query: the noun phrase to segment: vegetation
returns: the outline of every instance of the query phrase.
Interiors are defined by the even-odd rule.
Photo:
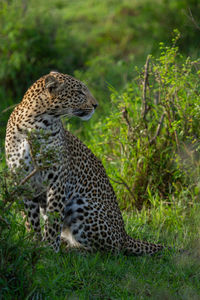
[[[118,197],[122,202],[122,207],[126,208],[135,205],[139,208],[148,201],[151,195],[156,195],[163,200],[170,197],[178,198],[185,189],[189,190],[188,201],[192,197],[198,198],[200,194],[199,185],[199,149],[199,138],[200,134],[199,127],[200,108],[199,104],[200,100],[199,89],[200,82],[199,77],[199,61],[192,61],[188,58],[184,63],[176,46],[166,47],[161,44],[161,54],[159,58],[148,57],[143,71],[138,74],[137,79],[128,84],[124,92],[120,94],[114,91],[111,95],[112,107],[110,114],[105,120],[103,125],[101,121],[94,125],[96,132],[92,131],[90,142],[94,152],[95,150],[103,161],[110,176],[113,180]],[[124,196],[124,189],[127,190]]]
[[[199,126],[200,114],[200,88],[199,45],[200,39],[198,22],[200,9],[199,1],[194,0],[118,1],[109,0],[97,1],[93,0],[79,1],[54,0],[48,3],[44,0],[15,1],[3,0],[0,4],[0,53],[1,57],[0,72],[0,145],[1,160],[0,165],[0,299],[196,299],[200,298],[199,230],[200,221],[200,130]],[[109,254],[90,254],[73,251],[66,252],[64,245],[58,255],[33,239],[32,232],[26,232],[21,212],[23,210],[22,193],[27,192],[23,184],[16,189],[14,181],[5,166],[4,145],[5,129],[10,110],[3,111],[21,100],[25,91],[31,83],[52,69],[71,74],[85,81],[99,101],[100,106],[90,122],[84,123],[77,120],[64,120],[66,127],[80,137],[103,162],[116,192],[129,234],[137,238],[157,242],[172,247],[172,251],[167,251],[155,257],[139,257],[113,256]]]
[[[128,257],[121,255],[116,256],[98,253],[90,254],[73,251],[66,253],[64,246],[57,255],[43,245],[34,243],[31,233],[27,234],[23,222],[20,218],[18,205],[14,204],[12,210],[4,208],[4,221],[0,223],[1,235],[0,240],[1,244],[0,299],[160,299],[164,297],[168,299],[198,299],[200,292],[199,281],[200,277],[199,272],[199,245],[197,241],[200,209],[199,204],[194,202],[189,209],[175,202],[170,206],[151,197],[151,210],[142,209],[141,213],[124,214],[127,230],[133,236],[157,242],[159,240],[178,249],[183,247],[189,250],[180,254],[177,250],[165,251],[162,256],[148,257]]]
[[[92,127],[100,115],[104,116],[109,109],[109,93],[108,84],[114,87],[119,91],[133,78],[134,70],[136,65],[142,67],[146,57],[149,53],[154,54],[158,53],[158,42],[170,43],[173,29],[178,28],[181,33],[179,44],[182,53],[187,56],[189,55],[195,58],[199,56],[199,48],[200,36],[197,21],[200,16],[200,4],[198,0],[157,0],[153,1],[147,0],[104,0],[100,1],[94,0],[78,1],[64,0],[53,0],[49,3],[45,0],[1,0],[0,5],[0,54],[1,58],[0,73],[0,110],[4,109],[11,105],[20,101],[26,89],[37,79],[51,70],[56,70],[73,75],[86,82],[100,103],[99,112],[87,126]],[[9,113],[8,111],[1,118],[0,139],[3,140],[5,133],[5,128]],[[77,129],[81,127],[78,121]]]

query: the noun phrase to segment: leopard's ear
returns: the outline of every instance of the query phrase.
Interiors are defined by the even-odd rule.
[[[56,89],[58,88],[60,84],[57,79],[53,76],[52,75],[48,75],[45,79],[45,87],[49,92],[50,93],[55,93]]]

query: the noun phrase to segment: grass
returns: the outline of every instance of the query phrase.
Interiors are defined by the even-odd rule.
[[[50,15],[55,12],[55,18],[52,26],[56,24],[57,17],[67,22],[68,35],[64,26],[58,26],[60,31],[55,30],[55,47],[52,51],[52,62],[50,53],[43,53],[43,63],[37,57],[37,50],[41,49],[44,33],[38,31],[38,25],[22,30],[20,40],[16,34],[17,43],[11,43],[19,46],[19,56],[15,63],[19,62],[23,63],[23,67],[12,74],[13,82],[5,79],[5,75],[2,70],[5,91],[0,91],[1,101],[1,110],[12,104],[25,87],[26,83],[54,64],[54,59],[63,56],[69,58],[65,50],[66,41],[73,42],[71,64],[56,59],[57,66],[74,73],[79,78],[87,81],[92,90],[97,91],[97,99],[102,99],[105,112],[100,108],[91,123],[76,122],[75,135],[81,135],[85,141],[103,162],[110,177],[122,208],[127,231],[132,237],[165,245],[171,249],[153,257],[127,257],[121,254],[115,255],[98,253],[90,254],[73,250],[66,252],[64,245],[57,255],[43,245],[33,241],[32,234],[25,231],[24,223],[19,212],[19,200],[6,212],[3,202],[7,195],[3,194],[0,185],[0,299],[146,299],[200,299],[200,252],[199,231],[200,226],[199,144],[199,70],[197,62],[188,60],[178,67],[176,48],[162,48],[161,56],[154,61],[149,72],[149,82],[147,94],[149,109],[146,113],[146,129],[141,121],[141,113],[144,100],[141,95],[144,69],[140,71],[136,83],[130,83],[122,94],[113,92],[112,86],[123,86],[128,80],[132,63],[137,60],[131,57],[131,53],[140,58],[155,47],[151,43],[149,47],[144,47],[141,39],[145,41],[147,36],[154,37],[149,26],[149,16],[146,20],[142,31],[137,29],[141,17],[154,15],[154,9],[142,10],[149,1],[136,2],[136,14],[133,19],[133,11],[126,0],[122,2],[118,1],[119,6],[115,8],[114,1],[104,1],[107,6],[101,5],[93,0],[89,0],[82,6],[81,11],[76,11],[81,2],[68,1],[66,6],[63,0],[54,0]],[[36,50],[30,53],[39,63],[29,77],[25,76],[30,72],[28,63],[19,86],[17,72],[21,74],[30,51],[29,47]],[[8,114],[0,114],[0,154],[4,157],[3,142]],[[167,115],[163,122],[163,127],[154,145],[150,145],[149,140],[154,137],[163,112]],[[41,1],[40,9],[37,1],[35,5],[36,19],[30,14],[32,20],[38,20],[39,11],[46,9],[46,1]],[[10,20],[6,10],[4,14],[6,26],[4,34],[7,38],[8,23],[16,28],[16,23]],[[134,193],[134,200],[129,194],[124,185],[114,182],[123,178]],[[33,48],[26,40],[29,35],[39,37],[36,43]],[[112,91],[111,100],[102,96],[110,93],[104,90],[107,81]],[[52,37],[48,24],[45,18],[42,27],[48,36]],[[5,159],[0,162],[0,184],[4,173]],[[45,49],[54,44],[50,38],[44,43]],[[158,7],[157,14],[163,18],[164,7]],[[139,212],[134,205],[142,200],[142,208]],[[153,74],[162,79],[159,83],[151,79]],[[159,89],[160,103],[154,105]],[[127,34],[123,36],[119,34],[121,26]],[[133,33],[140,32],[140,37],[131,37]],[[7,56],[8,52],[3,59],[7,70]],[[178,160],[177,149],[181,150]],[[12,7],[16,21],[15,7]],[[67,122],[67,127],[71,130],[71,125]],[[89,45],[86,52],[84,44]],[[60,53],[55,50],[61,46]],[[198,68],[194,73],[192,66]],[[15,87],[21,87],[18,93]],[[4,48],[10,50],[6,43]],[[109,13],[104,17],[106,9]],[[165,4],[166,1],[156,1]],[[133,130],[129,131],[128,124]],[[95,121],[102,117],[102,121]],[[126,111],[129,122],[125,116]]]
[[[199,233],[200,207],[199,203],[194,203],[190,209],[185,209],[183,198],[182,203],[169,205],[161,202],[159,206],[155,203],[150,211],[144,208],[141,212],[123,213],[127,231],[133,237],[161,243],[167,246],[171,246],[173,250],[166,250],[161,254],[155,256],[129,257],[122,255],[116,255],[97,253],[91,254],[74,250],[66,251],[64,245],[58,255],[43,246],[32,242],[32,236],[25,232],[23,222],[13,209],[8,218],[11,225],[10,230],[4,229],[1,239],[1,264],[0,299],[162,299],[200,299],[200,262],[199,258],[200,254]],[[5,235],[7,230],[6,248],[5,245]],[[184,250],[179,252],[179,248]]]
[[[43,269],[42,276],[43,282],[49,282],[49,288],[45,287],[46,294],[48,299],[116,299],[152,299],[164,297],[170,299],[176,298],[183,299],[194,299],[200,295],[199,279],[200,280],[198,249],[194,249],[189,253],[180,254],[175,250],[170,252],[166,250],[161,256],[149,257],[126,257],[122,255],[116,256],[97,253],[98,254],[81,254],[72,252],[67,254],[61,253],[53,258],[53,262],[51,257],[44,262],[39,263]],[[147,215],[144,210],[136,215],[129,216],[125,214],[126,225],[128,232],[132,235],[140,238],[157,241],[164,241],[166,245],[175,243],[175,247],[183,247],[187,244],[189,240],[195,239],[195,230],[191,235],[188,224],[188,217],[185,217],[185,225],[182,223],[182,231],[176,229],[177,220],[180,215],[173,217],[171,224],[167,224],[167,218],[164,219],[163,224],[158,225],[160,218],[164,218],[162,214],[171,214],[166,206],[163,213],[157,208],[152,209]],[[193,210],[199,209],[198,204]],[[39,269],[40,277],[41,280],[41,269]],[[155,221],[150,223],[150,219]]]

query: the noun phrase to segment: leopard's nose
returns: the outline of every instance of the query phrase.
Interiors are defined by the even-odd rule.
[[[94,109],[96,109],[98,105],[99,104],[93,104]]]

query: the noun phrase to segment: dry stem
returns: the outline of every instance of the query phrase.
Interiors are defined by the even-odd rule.
[[[200,30],[200,26],[199,26],[194,18],[190,8],[188,8],[189,13],[189,17],[192,22],[196,28],[196,29]]]
[[[143,105],[142,114],[141,114],[143,119],[146,120],[146,115],[148,111],[147,99],[146,95],[148,80],[148,70],[149,66],[150,56],[148,55],[146,60],[144,73],[143,88],[143,92],[142,99]]]
[[[109,176],[110,180],[112,180],[114,182],[125,186],[128,191],[134,200],[135,202],[135,198],[133,192],[132,193],[131,189],[125,181],[120,177],[117,177],[121,180],[119,181],[118,181],[110,177]]]

